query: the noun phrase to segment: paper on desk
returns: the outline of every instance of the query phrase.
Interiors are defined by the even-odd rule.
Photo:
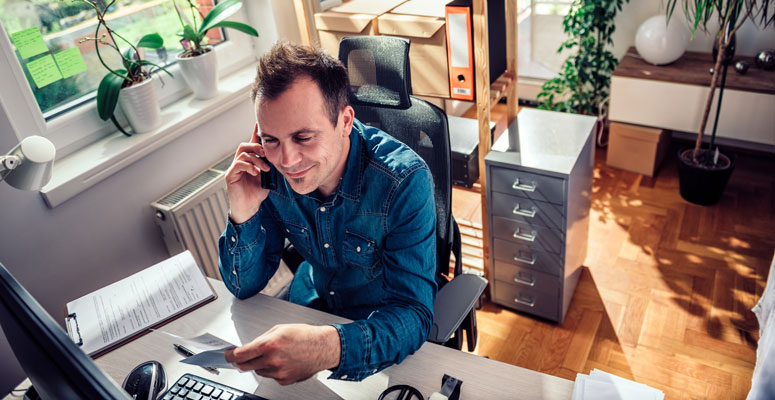
[[[598,370],[593,370],[590,375],[578,374],[574,385],[573,400],[585,400],[589,399],[602,400],[660,400],[664,399],[664,395],[660,390]]]
[[[232,364],[226,361],[225,356],[225,351],[234,348],[234,345],[220,349],[212,350],[201,352],[180,361],[183,363],[207,367],[229,369],[236,369]]]
[[[161,330],[154,330],[172,337],[176,339],[178,343],[206,351],[213,350],[217,350],[237,347],[237,346],[212,334],[207,333],[194,337],[187,338],[168,332]]]
[[[389,380],[388,375],[382,372],[370,376],[359,382],[338,380],[339,379],[327,379],[331,375],[330,371],[325,370],[319,372],[316,377],[322,383],[344,400],[372,400],[378,398],[382,392],[388,388]]]

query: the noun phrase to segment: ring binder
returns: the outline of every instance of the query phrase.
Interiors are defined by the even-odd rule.
[[[78,345],[81,346],[83,345],[83,341],[78,324],[77,317],[76,313],[69,313],[65,319],[65,323],[69,337]],[[78,337],[78,341],[75,340],[75,333]],[[75,325],[74,330],[72,325],[73,321]]]

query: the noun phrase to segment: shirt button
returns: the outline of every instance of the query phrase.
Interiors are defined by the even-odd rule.
[[[322,212],[325,212],[326,211],[326,207],[320,207],[320,209],[318,209]]]
[[[378,369],[374,369],[373,372],[373,373],[377,373],[378,371]]]
[[[287,229],[285,229],[288,234],[290,232],[290,230],[286,228]]]
[[[332,296],[336,295],[335,294],[335,291],[331,291],[328,293]]]
[[[234,275],[237,275],[237,272],[235,268],[232,272]]]
[[[361,249],[361,247],[359,246],[356,247],[356,252],[360,253]]]
[[[325,247],[326,249],[330,247],[331,246],[327,243],[325,243],[324,245],[324,249]]]
[[[231,240],[233,243],[236,242],[236,238],[233,236],[232,235]]]
[[[348,375],[344,374],[346,375],[342,375],[342,379],[347,379],[348,377]]]

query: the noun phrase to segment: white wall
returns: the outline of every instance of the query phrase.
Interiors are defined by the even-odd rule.
[[[616,30],[613,36],[614,44],[613,53],[620,59],[630,46],[634,46],[634,40],[638,27],[648,18],[655,15],[664,15],[663,1],[645,0],[631,0],[628,4],[624,5],[622,10],[615,19]],[[764,48],[775,48],[775,27],[770,26],[767,30],[759,29],[749,18],[737,33],[737,44],[736,55],[754,56]],[[716,22],[707,33],[698,30],[695,36],[690,42],[687,50],[698,52],[711,52],[713,44],[713,37],[718,31],[718,26]],[[679,4],[672,17],[686,21]]]

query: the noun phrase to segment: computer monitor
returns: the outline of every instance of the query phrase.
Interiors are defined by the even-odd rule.
[[[44,399],[122,399],[131,400],[130,396],[98,367],[70,338],[65,332],[43,308],[9,272],[4,266],[0,263],[0,325],[16,357],[38,393]]]

